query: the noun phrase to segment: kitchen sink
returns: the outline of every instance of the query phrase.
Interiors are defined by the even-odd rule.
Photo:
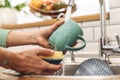
[[[76,63],[72,62],[69,60],[67,60],[71,62],[69,62],[65,63],[64,68],[63,70],[63,68],[58,71],[57,71],[55,75],[42,75],[44,76],[40,75],[26,75],[20,78],[20,80],[120,80],[120,63],[110,64],[109,65],[111,68],[114,74],[115,75],[109,76],[93,76],[95,77],[91,76],[74,76],[74,72],[75,73],[77,68],[79,67],[80,63],[84,61],[85,60],[87,59],[82,59],[84,60],[80,59],[83,61],[79,62],[74,62]],[[76,59],[76,61],[78,60],[81,61],[79,59]],[[118,59],[117,61],[119,61]]]
[[[64,70],[63,69],[63,68],[60,70],[59,70],[57,75],[63,75],[63,72],[64,71],[64,75],[69,76],[73,76],[79,66],[79,64],[77,63],[73,63],[69,64],[66,64],[64,68]],[[116,75],[120,75],[120,64],[112,64],[108,65],[110,66],[115,76]]]
[[[65,69],[64,72],[64,76],[63,73],[63,69],[59,70],[56,74],[57,75],[48,75],[42,76],[38,75],[26,76],[21,77],[19,80],[120,80],[120,65],[116,64],[118,65],[114,64],[110,64],[111,67],[113,71],[114,75],[110,76],[93,76],[95,77],[91,76],[74,76],[74,74],[76,70],[77,69],[79,64],[77,63],[72,63],[70,64],[66,64],[64,68]]]
[[[92,54],[94,55],[88,55],[88,56],[81,54],[83,55],[77,55],[76,53],[75,58],[76,56],[75,61],[76,62],[71,62],[71,59],[70,58],[64,61],[66,61],[66,62],[63,68],[58,71],[56,75],[61,75],[70,76],[74,76],[74,74],[78,68],[80,64],[86,60],[95,58],[98,59],[99,59],[99,56],[97,55]],[[111,64],[108,65],[111,67],[111,71],[112,70],[114,75],[120,75],[120,57],[118,56],[112,56],[110,59]]]

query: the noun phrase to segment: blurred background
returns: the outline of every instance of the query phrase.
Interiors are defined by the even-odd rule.
[[[0,24],[6,24],[4,23],[8,24],[6,23],[13,24],[11,23],[15,24],[18,23],[16,24],[26,23],[39,21],[43,21],[52,19],[57,17],[58,14],[63,12],[64,13],[65,13],[64,9],[60,9],[63,8],[65,8],[66,11],[66,5],[68,4],[69,0],[12,0],[8,0],[10,3],[12,7],[20,4],[24,3],[25,5],[22,9],[20,5],[19,7],[21,8],[18,12],[17,10],[17,16],[16,18],[16,14],[14,10],[14,12],[11,12],[12,13],[12,14],[9,12],[4,12],[5,10],[0,12],[1,15],[2,17],[0,21]],[[75,6],[74,8],[71,16],[73,17],[76,16],[81,16],[86,15],[95,14],[100,12],[99,7],[99,0],[75,0]],[[104,0],[106,1],[106,9],[108,13],[109,11],[109,4],[108,0]],[[55,2],[56,1],[56,2],[53,6],[49,5],[51,1],[52,2]],[[5,15],[10,15],[9,14],[12,15],[12,18]],[[5,0],[0,0],[0,2],[4,1]],[[57,3],[59,2],[64,2],[62,3]],[[46,5],[43,6],[43,4],[44,4]],[[42,5],[42,6],[41,8],[40,5]],[[2,7],[0,7],[0,8],[4,8]],[[7,9],[6,11],[8,11]],[[14,15],[13,13],[14,13],[15,13]],[[3,17],[2,15],[4,15]],[[6,18],[8,19],[5,19]],[[15,20],[12,20],[13,19]]]

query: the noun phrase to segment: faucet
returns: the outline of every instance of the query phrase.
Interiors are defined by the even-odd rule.
[[[120,54],[120,48],[120,44],[118,35],[116,36],[117,42],[119,45],[118,44],[119,47],[117,48],[114,47],[109,44],[109,42],[110,42],[106,36],[106,9],[105,0],[99,0],[100,6],[100,20],[101,26],[100,24],[101,33],[101,37],[99,42],[100,44],[100,52],[99,50],[100,54],[100,57],[104,57],[102,56],[105,55],[105,61],[107,61],[106,58],[108,57],[108,62],[110,63],[109,57],[112,55],[113,55],[117,54],[115,53]]]
[[[69,0],[68,5],[65,16],[65,21],[69,20],[70,16],[71,16],[72,8],[73,6],[74,8],[75,0]]]
[[[75,0],[69,0],[68,6],[72,6],[72,8],[75,4]]]
[[[99,40],[100,45],[99,56],[102,57],[105,55],[105,61],[107,61],[106,58],[108,57],[108,62],[110,63],[109,57],[112,55],[119,54],[120,54],[120,45],[119,36],[117,35],[115,36],[117,40],[118,46],[118,48],[114,48],[116,47],[110,45],[110,41],[108,39],[106,35],[106,9],[105,0],[99,0],[100,8],[100,23],[101,35],[100,42]],[[75,2],[75,0],[69,0],[68,7],[72,7],[71,8],[74,6]],[[73,52],[72,51],[70,52],[71,56],[71,62],[75,62],[75,56]],[[70,14],[69,17],[67,13],[66,12],[65,19],[66,20],[70,18]],[[68,10],[70,8],[67,8],[67,12]]]

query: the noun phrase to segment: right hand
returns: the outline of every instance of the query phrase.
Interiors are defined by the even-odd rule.
[[[61,65],[57,65],[51,64],[43,60],[39,57],[39,55],[48,56],[49,56],[53,55],[54,51],[52,51],[49,49],[41,48],[43,49],[34,49],[25,51],[12,55],[9,61],[9,65],[11,69],[16,70],[16,71],[21,73],[24,74],[29,74],[44,75],[50,75],[55,73],[53,72],[55,72],[61,68]]]

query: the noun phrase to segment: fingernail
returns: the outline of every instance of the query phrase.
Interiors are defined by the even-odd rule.
[[[55,52],[54,50],[50,50],[53,55]]]

